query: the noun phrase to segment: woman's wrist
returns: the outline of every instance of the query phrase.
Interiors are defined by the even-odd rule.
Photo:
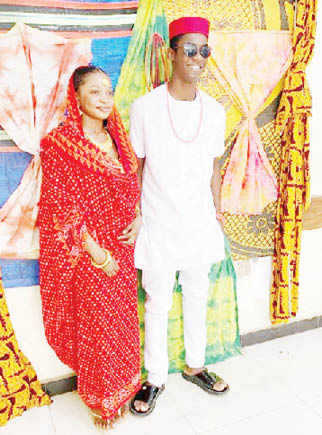
[[[107,256],[106,251],[104,248],[100,247],[98,243],[94,240],[88,232],[87,232],[83,234],[83,238],[82,238],[85,251],[90,255],[91,259],[91,261],[98,265],[103,264],[106,260]]]
[[[112,260],[112,257],[110,253],[107,249],[103,248],[101,248],[104,253],[105,257],[106,258],[102,261],[97,262],[92,256],[91,261],[91,262],[94,267],[98,268],[103,269],[111,264]]]

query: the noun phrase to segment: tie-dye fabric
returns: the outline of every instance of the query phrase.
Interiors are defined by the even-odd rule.
[[[212,48],[212,55],[208,63],[208,67],[220,84],[224,88],[243,117],[230,154],[230,158],[223,177],[221,193],[221,208],[223,212],[246,215],[260,214],[267,205],[277,199],[277,180],[264,150],[255,120],[267,99],[285,72],[290,62],[291,42],[291,34],[287,32],[265,32],[261,31],[235,32],[217,32],[210,32],[209,41]]]
[[[19,186],[2,207],[0,211],[0,256],[7,258],[38,258],[38,233],[36,227],[41,180],[41,169],[39,155],[39,146],[41,138],[54,127],[58,124],[62,117],[65,106],[65,96],[69,77],[77,66],[88,63],[92,56],[90,50],[90,40],[75,41],[66,39],[52,33],[39,31],[20,23],[12,28],[6,35],[0,35],[0,123],[7,133],[21,150],[30,153],[34,156],[26,170]]]

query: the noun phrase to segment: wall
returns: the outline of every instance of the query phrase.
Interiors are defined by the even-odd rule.
[[[39,288],[37,286],[24,288],[14,288],[6,290],[6,296],[11,318],[21,349],[32,362],[40,380],[45,381],[61,378],[71,373],[71,370],[60,362],[46,342],[43,329]],[[236,270],[238,278],[238,298],[241,335],[242,334],[272,327],[269,320],[269,295],[271,275],[271,257],[266,257],[236,263]],[[310,318],[322,314],[322,283],[320,271],[322,264],[322,228],[303,232],[300,277],[300,307],[298,315],[295,321]],[[308,75],[313,98],[313,116],[311,120],[311,161],[312,195],[322,195],[322,132],[321,128],[322,116],[322,88],[321,84],[322,58],[322,7],[320,7],[318,14],[319,25],[317,31],[315,55],[308,69]]]

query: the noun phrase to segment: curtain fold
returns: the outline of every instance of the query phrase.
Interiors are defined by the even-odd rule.
[[[255,120],[267,99],[288,68],[290,62],[291,42],[291,36],[290,32],[274,31],[245,31],[243,32],[211,32],[209,39],[212,50],[212,55],[209,62],[209,68],[220,84],[226,91],[234,104],[243,116],[223,179],[221,194],[221,201],[222,211],[234,214],[260,214],[267,205],[277,199],[278,186],[276,178],[263,147],[260,135]]]
[[[66,39],[52,33],[31,28],[21,23],[17,23],[8,33],[0,37],[0,124],[11,138],[22,151],[30,153],[34,156],[24,174],[20,184],[0,210],[0,256],[4,258],[17,258],[34,259],[38,257],[38,234],[36,226],[41,179],[41,169],[39,155],[40,140],[62,119],[65,106],[65,97],[69,77],[76,67],[83,64],[88,64],[91,58],[91,41],[86,39],[74,41]]]
[[[275,251],[273,261],[273,280],[271,290],[271,323],[286,323],[292,317],[296,316],[298,309],[299,279],[299,266],[301,242],[302,220],[304,210],[309,207],[310,199],[309,152],[309,131],[308,118],[311,114],[311,97],[307,81],[305,70],[313,54],[316,26],[317,0],[297,0],[296,26],[294,30],[292,52],[293,56],[291,65],[287,73],[276,120],[276,127],[282,136],[281,163],[279,186],[280,191],[277,212],[277,222],[275,230]]]

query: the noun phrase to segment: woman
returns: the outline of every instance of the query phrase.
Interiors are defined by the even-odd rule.
[[[121,414],[124,406],[140,387],[139,330],[137,308],[137,287],[133,255],[134,244],[140,224],[140,213],[136,206],[139,199],[139,185],[137,175],[137,160],[117,111],[113,106],[113,94],[109,77],[97,67],[89,66],[76,69],[70,80],[68,91],[67,120],[45,137],[41,145],[41,156],[43,171],[39,218],[40,238],[40,281],[44,323],[47,340],[63,363],[67,364],[77,373],[78,393],[93,413],[95,422],[99,426],[105,428]]]

